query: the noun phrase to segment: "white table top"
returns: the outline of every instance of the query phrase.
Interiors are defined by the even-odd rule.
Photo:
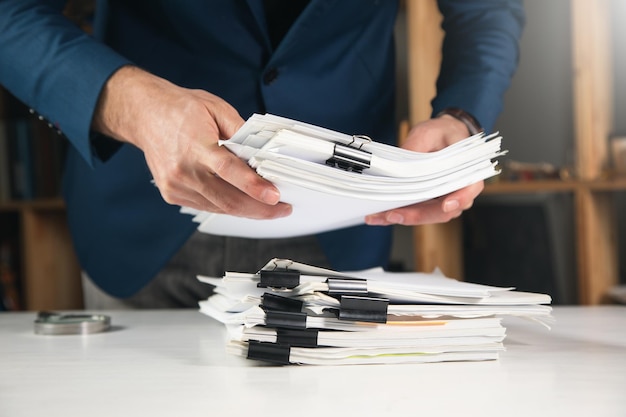
[[[112,317],[113,331],[89,335],[41,336],[33,333],[34,313],[0,313],[0,417],[39,416],[53,417],[92,416],[281,416],[460,416],[626,416],[626,307],[606,306],[602,307],[555,307],[556,322],[551,330],[520,319],[506,319],[505,350],[498,361],[406,365],[324,366],[257,366],[251,361],[224,354],[224,330],[221,324],[194,310],[140,311],[120,311],[104,312]]]

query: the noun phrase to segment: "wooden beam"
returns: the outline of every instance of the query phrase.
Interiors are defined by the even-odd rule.
[[[613,122],[612,74],[610,16],[610,0],[571,0],[573,63],[573,78],[574,130],[576,147],[577,171],[578,178],[584,180],[593,180],[599,178],[608,163],[608,139],[612,130]]]
[[[443,39],[443,32],[441,28],[441,22],[442,18],[435,0],[407,0],[406,4],[409,101],[409,110],[410,124],[414,125],[430,118],[432,111],[431,101],[436,96],[436,81],[439,71],[441,60],[441,46]],[[416,226],[414,230],[415,264],[418,271],[431,272],[434,268],[439,267],[443,273],[450,277],[461,279],[463,275],[461,223],[456,219],[450,222],[443,224]]]
[[[595,305],[608,302],[608,290],[617,284],[618,270],[616,220],[615,209],[612,192],[594,192],[585,187],[581,187],[576,193],[576,231],[578,235],[576,249],[577,255],[579,303],[586,305]]]
[[[67,225],[64,211],[56,209],[46,210],[39,210],[35,208],[24,208],[21,213],[22,218],[23,238],[22,249],[23,257],[24,285],[26,310],[51,310],[55,309],[66,310],[83,308],[82,293],[82,287],[80,279],[80,270]]]
[[[411,125],[430,119],[432,110],[431,101],[436,95],[436,81],[439,71],[441,59],[441,46],[443,39],[443,32],[440,26],[442,18],[435,0],[407,0],[406,5],[407,27],[407,48],[408,60],[409,114]]]
[[[610,14],[610,0],[571,0],[573,63],[573,90],[576,156],[576,171],[579,179],[584,181],[597,180],[608,166],[608,142],[613,123],[612,76]],[[618,282],[617,241],[613,194],[609,192],[594,191],[582,185],[576,192],[575,199],[576,220],[579,300],[583,304],[599,304],[606,300],[606,292]]]

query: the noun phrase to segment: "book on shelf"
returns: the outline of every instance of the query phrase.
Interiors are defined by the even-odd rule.
[[[17,263],[17,249],[16,240],[8,236],[0,236],[0,311],[16,311],[22,309],[21,292],[18,278]]]
[[[517,291],[513,289],[462,282],[446,277],[437,270],[431,274],[386,272],[380,268],[343,273],[283,259],[272,259],[255,274],[227,272],[221,277],[198,276],[199,281],[214,286],[214,293],[200,304],[200,312],[223,323],[228,331],[226,343],[227,352],[253,360],[283,365],[292,364],[325,365],[410,363],[496,360],[504,349],[506,330],[502,322],[503,317],[522,317],[549,326],[552,321],[550,295]]]
[[[27,108],[8,93],[4,93],[2,100],[3,104],[3,110],[0,114],[0,201],[19,200],[27,200],[58,197],[60,193],[62,172],[67,143],[63,137],[59,135],[44,122],[28,112]]]
[[[9,142],[6,129],[6,121],[0,118],[0,202],[11,200],[11,189],[9,149]]]
[[[27,118],[20,117],[9,121],[8,126],[8,135],[10,140],[9,150],[10,148],[11,185],[12,189],[11,198],[15,200],[30,200],[34,198],[34,172],[33,157],[34,153],[31,127]]]

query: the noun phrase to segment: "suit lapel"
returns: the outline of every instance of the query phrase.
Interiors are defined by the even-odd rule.
[[[271,44],[268,33],[267,28],[267,22],[266,24],[263,2],[262,0],[246,0],[247,3],[253,16],[258,28],[258,32],[261,34],[264,47],[269,51],[271,51]]]
[[[294,46],[301,35],[310,30],[315,30],[315,25],[320,23],[316,21],[336,4],[339,0],[310,0],[310,2],[293,24],[284,37],[275,53],[279,51],[282,53]],[[271,44],[268,33],[263,0],[246,0],[249,7],[260,32],[263,36],[263,45],[271,51]]]

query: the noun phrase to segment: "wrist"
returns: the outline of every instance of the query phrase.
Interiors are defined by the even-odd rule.
[[[436,114],[435,118],[441,117],[445,115],[452,117],[458,120],[464,124],[469,132],[470,136],[483,132],[484,130],[476,118],[471,114],[467,112],[462,109],[453,107],[449,107],[442,110]]]
[[[92,120],[92,129],[97,132],[119,141],[133,143],[137,140],[137,132],[133,131],[140,114],[138,110],[146,99],[149,87],[153,82],[153,76],[137,67],[129,65],[120,68],[112,75],[102,89]]]

